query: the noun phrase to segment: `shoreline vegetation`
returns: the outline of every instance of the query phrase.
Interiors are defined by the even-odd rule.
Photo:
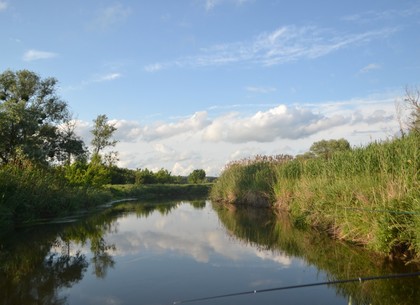
[[[129,184],[109,184],[101,186],[83,186],[71,185],[59,172],[50,168],[31,168],[27,167],[21,168],[14,166],[2,166],[0,170],[0,227],[18,227],[30,223],[35,223],[41,220],[51,220],[91,211],[98,207],[124,200],[161,200],[165,199],[184,200],[202,198],[207,198],[212,183],[199,183],[195,184],[179,183]]]
[[[333,238],[359,245],[392,258],[397,257],[405,261],[420,262],[420,134],[413,131],[401,138],[380,142],[375,142],[363,147],[343,150],[326,156],[302,156],[294,157],[283,155],[270,157],[262,156],[230,163],[225,168],[211,190],[210,198],[214,201],[239,206],[257,206],[270,208],[275,212],[289,214],[295,226],[303,228],[308,227],[327,233]]]

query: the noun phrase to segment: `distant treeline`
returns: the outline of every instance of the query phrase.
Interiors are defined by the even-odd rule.
[[[166,169],[161,168],[161,169],[155,172],[146,168],[133,170],[134,169],[121,168],[116,166],[112,166],[109,168],[110,180],[110,184],[134,184],[138,185],[149,184],[184,184],[191,183],[195,184],[200,183],[213,182],[217,177],[207,177],[206,173],[203,169],[199,169],[193,170],[190,174],[186,176],[178,175],[174,175]]]

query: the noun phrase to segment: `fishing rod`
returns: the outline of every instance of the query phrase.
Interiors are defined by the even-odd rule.
[[[379,276],[361,277],[349,279],[330,281],[321,282],[304,284],[298,285],[287,286],[272,288],[258,290],[254,290],[227,294],[211,296],[192,299],[176,301],[173,302],[173,305],[180,304],[198,302],[215,299],[222,298],[244,295],[260,293],[275,291],[291,289],[310,287],[317,286],[346,283],[355,282],[359,282],[361,283],[366,281],[379,280],[401,278],[403,278],[420,276],[420,272],[413,272],[415,273],[392,274]]]

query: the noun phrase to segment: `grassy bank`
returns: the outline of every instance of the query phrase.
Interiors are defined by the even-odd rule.
[[[227,167],[211,191],[211,199],[218,201],[225,201],[236,204],[255,204],[254,198],[259,197],[261,202],[276,209],[288,211],[296,225],[313,227],[326,232],[336,238],[363,245],[370,249],[383,253],[402,256],[420,261],[420,137],[414,133],[404,138],[391,141],[371,144],[367,146],[335,154],[328,159],[323,158],[283,160],[270,160],[258,158],[251,161],[237,162]]]
[[[119,185],[109,185],[104,188],[109,190],[113,196],[113,198],[119,199],[120,198],[136,198],[140,200],[169,199],[179,200],[180,199],[190,199],[207,198],[211,188],[212,184],[208,183],[201,184],[155,184],[135,185],[131,184]]]
[[[22,223],[44,218],[49,218],[63,216],[81,210],[89,209],[112,199],[112,193],[104,189],[88,187],[79,187],[69,186],[67,181],[51,169],[33,168],[21,168],[13,166],[5,166],[0,168],[0,225],[18,225]]]
[[[60,172],[50,168],[3,166],[0,170],[0,226],[16,226],[41,219],[46,219],[65,216],[78,212],[88,210],[113,200],[125,198],[133,198],[149,200],[156,199],[192,199],[207,197],[211,184],[193,184],[189,185],[175,184],[131,185],[110,185],[102,187],[84,186],[71,186]]]

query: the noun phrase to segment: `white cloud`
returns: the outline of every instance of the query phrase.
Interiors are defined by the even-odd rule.
[[[115,135],[115,136],[119,141],[130,142],[135,142],[142,135],[143,131],[141,124],[135,121],[119,120],[114,119],[109,121],[112,124],[117,128]]]
[[[159,139],[171,137],[183,133],[193,133],[198,131],[210,124],[210,122],[207,117],[207,112],[201,111],[202,112],[197,112],[190,117],[179,121],[175,123],[158,123],[153,126],[146,126],[143,130],[143,138],[147,141],[151,141]]]
[[[27,51],[26,51],[23,56],[23,60],[26,61],[31,61],[43,59],[50,59],[58,56],[58,54],[56,53],[32,49]]]
[[[328,117],[312,112],[311,110],[298,107],[288,107],[284,105],[279,106],[265,111],[259,111],[254,115],[246,117],[242,117],[234,113],[216,119],[204,130],[203,139],[216,142],[223,141],[235,143],[244,143],[252,141],[261,142],[271,142],[277,139],[296,139],[308,136],[317,132],[347,123],[351,119],[338,115]]]
[[[0,1],[0,12],[3,11],[5,11],[8,7],[8,3],[5,1]]]
[[[145,66],[145,71],[154,72],[166,68],[178,67],[183,68],[196,68],[210,66],[217,66],[238,63],[243,63],[251,65],[270,66],[282,64],[299,60],[312,59],[318,58],[343,49],[362,44],[375,40],[384,38],[396,32],[397,28],[385,28],[381,30],[349,34],[340,33],[333,30],[326,29],[313,26],[296,26],[293,25],[281,27],[271,32],[258,34],[254,39],[248,41],[236,42],[214,45],[206,48],[202,48],[199,54],[177,59],[173,61],[156,63]]]
[[[107,73],[109,74],[102,75],[96,78],[96,81],[99,82],[115,80],[123,76],[122,75],[121,73]]]
[[[204,168],[208,175],[218,175],[225,164],[231,161],[262,154],[268,155],[288,153],[293,155],[307,151],[312,143],[324,139],[345,138],[353,145],[360,145],[394,136],[399,129],[395,116],[395,101],[399,96],[397,92],[386,95],[375,95],[342,101],[333,101],[320,104],[308,104],[299,106],[289,105],[254,105],[257,109],[250,113],[250,107],[233,107],[236,111],[232,113],[232,108],[228,106],[206,111],[200,111],[174,122],[170,120],[143,125],[136,121],[119,120],[113,119],[109,121],[117,127],[115,138],[119,141],[115,149],[119,152],[120,166],[131,168],[147,168],[154,171],[164,168],[170,170],[173,175],[188,175],[194,169]],[[91,138],[92,122],[79,121],[76,126],[76,131],[89,145]]]
[[[361,69],[360,69],[359,73],[366,73],[370,72],[374,70],[377,70],[381,68],[381,65],[373,63],[367,65],[366,66]]]

